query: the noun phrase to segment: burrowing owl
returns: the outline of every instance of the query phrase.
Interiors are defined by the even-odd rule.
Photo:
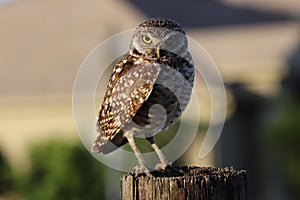
[[[169,163],[166,158],[156,144],[153,135],[160,131],[165,130],[180,116],[190,100],[194,79],[194,68],[192,59],[188,49],[188,42],[184,31],[176,21],[165,18],[154,18],[141,23],[136,29],[131,41],[129,52],[124,55],[116,65],[110,78],[108,86],[99,112],[99,116],[97,126],[99,134],[92,146],[92,152],[106,154],[111,152],[128,142],[133,150],[139,162],[139,170],[148,172],[145,162],[140,152],[135,143],[134,136],[141,134],[145,134],[146,139],[151,143],[161,162],[156,166],[164,170]],[[157,104],[161,106],[154,106]]]

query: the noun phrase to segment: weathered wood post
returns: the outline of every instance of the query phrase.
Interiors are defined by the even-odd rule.
[[[204,200],[247,200],[247,184],[246,171],[242,170],[240,171],[236,171],[232,168],[224,168],[224,169],[209,167],[179,167],[184,173],[178,175],[178,172],[164,171],[160,172],[156,171],[152,172],[153,176],[147,176],[146,174],[136,175],[132,173],[126,174],[121,177],[121,200],[183,200],[187,199]]]

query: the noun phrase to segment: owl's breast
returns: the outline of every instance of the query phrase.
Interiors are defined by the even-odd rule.
[[[180,117],[189,102],[192,90],[192,86],[182,73],[168,66],[160,64],[153,64],[155,65],[159,65],[160,71],[150,95],[140,108],[136,114],[133,118],[133,122],[135,122],[128,126],[135,125],[133,130],[138,133],[151,134],[167,129],[178,117]]]

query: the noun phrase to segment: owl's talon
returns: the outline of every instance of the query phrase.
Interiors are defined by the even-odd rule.
[[[165,170],[168,165],[164,163],[158,163],[155,165],[155,169],[159,171],[164,170]]]
[[[179,175],[183,175],[185,172],[181,169],[177,167],[172,165],[172,163],[170,163],[167,165],[163,163],[157,163],[155,167],[156,170],[161,171],[166,171],[178,174]]]
[[[177,167],[172,165],[170,165],[166,166],[166,169],[164,170],[169,171],[173,173],[178,173],[176,174],[181,175],[186,174],[184,173],[186,172],[181,169]]]
[[[137,176],[141,174],[145,174],[149,176],[151,176],[151,174],[148,168],[144,166],[137,166],[133,168],[133,173]]]

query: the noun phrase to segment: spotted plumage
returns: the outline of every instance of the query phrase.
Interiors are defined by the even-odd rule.
[[[188,50],[187,38],[183,29],[174,20],[163,18],[153,18],[142,23],[137,27],[132,39],[129,52],[124,55],[116,65],[110,78],[108,86],[100,109],[97,123],[97,127],[99,134],[92,146],[92,152],[106,154],[129,142],[137,157],[142,171],[147,171],[145,163],[134,141],[134,136],[141,134],[145,134],[147,140],[149,141],[161,160],[160,168],[164,169],[169,164],[165,157],[157,146],[154,140],[153,135],[159,131],[167,129],[182,113],[188,104],[192,90],[194,78],[194,69],[192,59]]]

